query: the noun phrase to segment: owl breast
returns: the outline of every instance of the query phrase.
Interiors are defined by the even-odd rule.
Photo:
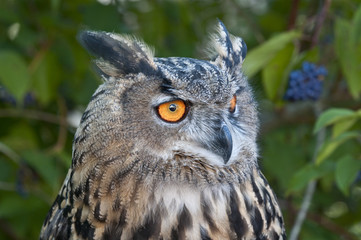
[[[113,239],[240,239],[259,239],[255,236],[263,236],[260,239],[286,239],[282,229],[283,221],[274,195],[263,176],[256,172],[251,181],[240,184],[218,184],[201,188],[192,185],[186,186],[178,183],[164,184],[156,186],[148,186],[148,191],[139,192],[139,188],[145,190],[145,187],[134,187],[134,193],[130,193],[133,197],[133,201],[127,206],[122,207],[121,214],[112,219],[108,219],[102,230],[95,230],[103,233],[102,238],[107,240],[107,236],[118,236]],[[124,218],[120,221],[124,224],[119,227],[119,218]]]

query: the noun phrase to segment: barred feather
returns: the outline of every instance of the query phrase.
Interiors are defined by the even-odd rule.
[[[111,34],[89,32],[81,35],[81,41],[89,51],[99,58],[97,64],[105,81],[93,95],[74,137],[72,159],[72,164],[61,189],[43,224],[40,239],[85,239],[89,240],[112,239],[268,239],[286,239],[282,215],[274,194],[258,167],[256,139],[258,128],[257,107],[247,80],[239,70],[245,56],[245,46],[241,40],[230,36],[221,22],[215,48],[218,52],[219,60],[207,61],[185,58],[154,58],[145,46],[134,40]],[[185,119],[176,123],[163,122],[156,113],[158,104],[181,98],[189,108]],[[231,99],[237,102],[234,111],[229,111]],[[221,156],[221,150],[231,152]]]

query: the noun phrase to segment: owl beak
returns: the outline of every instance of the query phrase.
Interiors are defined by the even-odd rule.
[[[233,147],[232,135],[229,129],[225,123],[222,123],[220,128],[215,139],[214,140],[212,147],[214,152],[219,155],[223,158],[225,164],[228,162],[231,156]]]

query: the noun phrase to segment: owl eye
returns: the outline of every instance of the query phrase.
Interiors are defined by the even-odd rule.
[[[175,123],[180,121],[183,120],[186,115],[187,109],[186,103],[182,100],[175,100],[167,102],[160,104],[157,108],[157,112],[159,117],[166,122]]]
[[[237,100],[236,95],[234,95],[230,102],[229,112],[233,113],[235,112]]]

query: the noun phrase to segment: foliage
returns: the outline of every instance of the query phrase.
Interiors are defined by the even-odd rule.
[[[359,98],[361,87],[360,79],[361,73],[361,68],[359,64],[361,60],[361,19],[361,8],[358,8],[351,22],[348,21],[342,18],[337,19],[335,24],[335,50],[340,62],[343,73],[348,83],[350,92],[355,98]]]
[[[244,65],[244,70],[254,87],[260,106],[262,126],[260,136],[261,167],[277,194],[285,215],[286,227],[290,233],[303,199],[306,187],[310,181],[318,181],[307,217],[302,227],[299,239],[340,239],[354,239],[361,238],[361,130],[361,101],[361,13],[360,0],[288,1],[275,0],[271,1],[262,0],[252,1],[238,0],[216,1],[98,1],[84,0],[62,1],[39,1],[3,0],[0,4],[0,82],[0,239],[37,239],[41,225],[61,185],[71,161],[71,145],[78,115],[83,111],[93,92],[101,82],[90,66],[90,57],[77,42],[76,35],[82,29],[88,29],[134,34],[157,48],[156,56],[180,56],[195,57],[200,54],[196,49],[207,41],[207,34],[215,24],[217,18],[221,19],[232,34],[243,37],[249,49]],[[329,73],[324,79],[322,96],[318,101],[286,102],[284,98],[290,73],[300,68],[304,60],[325,67]]]

